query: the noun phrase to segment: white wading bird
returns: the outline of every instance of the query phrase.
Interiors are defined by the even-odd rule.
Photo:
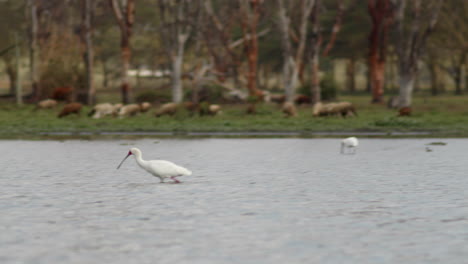
[[[350,153],[354,154],[356,153],[356,149],[358,145],[358,141],[356,137],[350,137],[343,139],[341,142],[341,149],[340,153],[343,154],[345,154],[345,148],[352,149],[352,152]]]
[[[171,178],[176,184],[181,182],[175,178],[177,177],[182,176],[187,176],[192,174],[191,171],[183,167],[177,165],[169,161],[163,160],[151,160],[147,161],[142,159],[142,152],[137,148],[131,148],[126,157],[122,161],[117,168],[118,170],[123,163],[130,155],[134,155],[138,165],[145,170],[150,173],[154,176],[159,178],[161,183],[166,178]]]

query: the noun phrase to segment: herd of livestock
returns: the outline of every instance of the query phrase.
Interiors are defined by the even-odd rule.
[[[121,118],[133,116],[139,113],[148,112],[153,106],[148,102],[142,102],[144,103],[122,105],[121,103],[114,104],[108,103],[101,103],[94,105],[88,115],[94,119],[98,119],[107,116],[112,116]],[[198,110],[200,115],[215,115],[220,113],[221,106],[214,104],[199,106],[195,107],[193,103],[188,102],[182,104],[170,103],[162,104],[156,111],[154,116],[159,117],[165,115],[174,115],[182,107],[192,112]],[[73,114],[80,115],[83,107],[82,103],[72,102],[64,105],[59,112],[57,116],[60,118]],[[56,108],[59,101],[52,99],[41,100],[37,105],[36,109],[49,109]]]
[[[148,102],[143,102],[136,104],[129,104],[125,105],[121,104],[101,103],[94,105],[88,115],[94,119],[98,119],[106,116],[110,116],[122,118],[127,117],[134,116],[139,113],[147,112],[154,106]],[[281,106],[281,110],[286,117],[294,117],[298,115],[296,105],[298,105],[310,103],[310,98],[305,95],[297,94],[292,103],[287,101],[285,94],[271,94],[267,91],[259,90],[257,95],[258,101],[255,103],[251,103],[247,109],[247,113],[255,113],[255,105],[259,102],[269,102],[276,103]],[[167,103],[163,104],[156,109],[154,116],[158,117],[166,115],[175,115],[178,111],[185,110],[192,114],[215,116],[221,113],[221,106],[218,104],[185,102],[180,104],[174,103]],[[313,104],[312,111],[313,117],[328,116],[352,117],[357,115],[355,107],[351,102],[343,102],[321,103]],[[49,109],[58,107],[58,101],[70,101],[70,96],[73,91],[72,87],[60,87],[55,89],[50,98],[40,101],[37,105],[36,109]],[[66,103],[61,109],[58,114],[59,118],[74,114],[78,115],[82,112],[83,104],[76,102]],[[230,102],[246,102],[247,95],[240,96],[236,94],[231,98]]]
[[[139,113],[147,112],[153,107],[151,103],[147,102],[124,105],[120,103],[115,104],[107,103],[101,103],[94,105],[88,115],[94,119],[98,119],[106,116],[110,116],[122,118],[127,117],[134,116]],[[197,104],[190,102],[185,102],[180,104],[174,103],[167,103],[163,104],[157,108],[154,114],[157,117],[168,115],[173,115],[182,108],[191,113],[197,113],[202,116],[207,115],[215,116],[221,113],[221,106],[217,104],[213,104],[203,103]],[[318,103],[314,105],[312,110],[313,116],[336,116],[349,117],[357,115],[356,110],[353,104],[349,102],[337,102],[335,103]],[[80,115],[83,106],[81,103],[73,102],[64,105],[58,113],[59,118],[74,114]],[[297,111],[294,103],[288,102],[283,102],[281,108],[282,112],[288,117],[292,117],[297,116]],[[58,107],[58,101],[53,99],[41,100],[37,105],[37,109],[51,109]]]

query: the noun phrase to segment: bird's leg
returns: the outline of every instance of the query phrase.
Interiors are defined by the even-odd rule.
[[[173,177],[169,177],[173,180],[174,180],[175,183],[182,183],[180,181],[175,178],[175,176],[171,176]]]

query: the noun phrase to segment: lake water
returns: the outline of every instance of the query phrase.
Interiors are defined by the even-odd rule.
[[[466,263],[468,256],[468,186],[467,139],[361,139],[357,155],[339,155],[339,139],[177,139],[29,141],[0,141],[0,263],[204,263],[279,263]],[[194,175],[180,178],[181,184],[163,183],[139,168],[133,158],[129,158],[118,171],[116,167],[132,145],[141,148],[144,159],[167,159],[192,170]],[[447,145],[426,145],[443,140]]]

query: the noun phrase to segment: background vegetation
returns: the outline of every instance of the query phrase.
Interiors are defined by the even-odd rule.
[[[285,130],[311,131],[352,130],[446,130],[454,134],[464,133],[465,98],[467,78],[466,71],[468,44],[467,2],[454,0],[432,0],[422,3],[418,0],[317,0],[273,1],[251,0],[224,1],[220,0],[141,0],[137,1],[87,0],[30,0],[24,1],[0,0],[0,97],[0,124],[4,134],[27,133],[34,131],[122,131],[149,130],[172,131]],[[56,110],[33,111],[33,106],[18,107],[14,105],[19,86],[22,91],[21,98],[26,104],[50,97],[54,89],[67,86],[74,89],[72,99],[89,105],[100,102],[136,102],[149,101],[156,105],[167,102],[195,101],[225,104],[222,115],[217,117],[193,117],[182,113],[173,118],[154,119],[152,112],[130,119],[89,120],[83,116],[56,121]],[[284,118],[277,105],[265,103],[258,106],[256,116],[246,116],[245,105],[257,101],[259,91],[286,95],[288,101],[298,94],[309,96],[311,104],[298,106],[299,116],[295,118]],[[347,100],[357,105],[359,117],[346,119],[330,118],[311,118],[311,105],[316,102]],[[403,95],[406,84],[401,80],[405,74],[414,75],[414,87],[410,87],[410,94],[415,96],[414,104],[401,100],[398,108],[412,106],[413,117],[397,118],[397,111],[386,108],[385,101],[392,96]],[[404,46],[416,46],[418,50],[408,50],[416,60],[412,62],[406,58]],[[240,95],[240,101],[233,99],[232,93]],[[420,27],[412,31],[416,23]]]

